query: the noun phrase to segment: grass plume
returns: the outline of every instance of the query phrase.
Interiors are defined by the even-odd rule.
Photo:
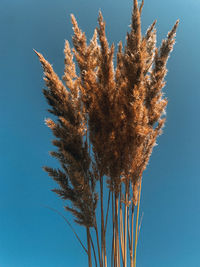
[[[142,174],[146,167],[153,149],[165,123],[165,112],[167,100],[162,91],[165,84],[165,77],[167,72],[166,64],[175,42],[175,36],[179,21],[177,21],[159,48],[156,47],[156,21],[147,29],[146,34],[142,37],[141,28],[141,16],[144,0],[139,7],[138,1],[134,0],[130,32],[126,36],[126,43],[124,48],[121,41],[118,45],[116,67],[113,62],[115,48],[113,43],[110,47],[106,37],[105,21],[100,11],[98,21],[99,26],[95,30],[92,39],[88,43],[85,34],[79,27],[74,15],[71,16],[74,34],[72,38],[74,48],[71,49],[68,41],[66,41],[64,51],[65,57],[64,61],[65,65],[64,74],[61,81],[58,77],[49,63],[41,54],[35,51],[43,67],[46,87],[43,91],[45,97],[51,108],[49,112],[55,116],[56,120],[47,119],[46,124],[52,131],[55,137],[53,144],[57,149],[51,152],[52,156],[58,159],[61,167],[57,169],[44,166],[44,170],[57,182],[59,188],[51,190],[69,203],[65,207],[67,211],[71,212],[76,222],[86,228],[88,249],[87,250],[89,267],[92,267],[91,244],[93,249],[96,267],[98,258],[100,267],[107,267],[106,234],[108,218],[112,219],[113,231],[111,265],[115,267],[121,266],[126,267],[129,261],[131,267],[136,265],[136,252],[138,237],[139,206],[141,189]],[[96,218],[96,211],[98,199],[100,199],[101,217],[100,224]],[[109,190],[108,208],[104,208],[103,201],[105,190]],[[135,244],[133,247],[134,217],[134,210],[137,205],[137,215],[135,231]],[[91,233],[92,227],[95,231],[97,243],[95,247]],[[80,70],[77,73],[74,57]],[[108,216],[109,204],[110,208],[110,217]],[[98,253],[94,253],[96,248]]]

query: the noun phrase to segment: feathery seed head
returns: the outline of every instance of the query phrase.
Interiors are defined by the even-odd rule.
[[[95,190],[96,181],[106,174],[109,189],[119,195],[121,183],[131,182],[133,197],[133,205],[137,204],[139,180],[148,163],[152,150],[156,143],[156,138],[160,135],[165,122],[164,114],[167,103],[167,99],[163,95],[162,90],[165,84],[164,79],[167,73],[166,66],[167,60],[175,42],[175,36],[179,21],[177,21],[162,43],[160,48],[156,48],[156,32],[155,27],[156,21],[148,28],[146,34],[142,38],[141,29],[141,13],[144,4],[144,0],[138,8],[138,1],[134,0],[133,7],[131,29],[126,38],[126,44],[123,51],[122,41],[118,46],[116,69],[114,69],[114,45],[109,46],[105,31],[105,22],[100,11],[98,19],[99,27],[95,30],[92,38],[88,46],[85,34],[79,27],[74,15],[71,15],[74,34],[72,38],[74,47],[72,50],[67,40],[64,47],[65,60],[65,66],[63,78],[66,88],[58,77],[49,63],[41,54],[34,50],[38,57],[44,69],[44,78],[47,88],[43,92],[51,108],[50,112],[57,116],[58,120],[55,122],[50,119],[45,120],[48,127],[50,127],[57,139],[52,142],[58,149],[50,154],[60,161],[62,169],[56,170],[48,167],[44,168],[59,185],[60,189],[53,189],[61,198],[71,201],[71,206],[65,207],[68,211],[72,212],[77,223],[90,227],[94,226],[94,217],[98,196]],[[80,71],[77,75],[74,60],[75,56]],[[97,34],[99,41],[98,45]]]

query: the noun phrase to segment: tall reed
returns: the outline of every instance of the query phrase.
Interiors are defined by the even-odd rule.
[[[72,38],[74,48],[71,49],[68,41],[65,42],[65,68],[62,82],[58,77],[51,66],[40,53],[36,52],[44,70],[44,78],[47,88],[42,91],[52,109],[48,111],[56,116],[57,120],[47,119],[46,123],[56,138],[52,143],[58,148],[50,154],[59,160],[61,167],[56,169],[47,166],[43,168],[58,184],[60,188],[51,190],[69,203],[64,209],[72,213],[75,222],[86,228],[87,244],[88,266],[92,267],[92,249],[94,253],[95,265],[102,267],[110,266],[119,267],[136,266],[136,252],[138,239],[139,211],[142,177],[157,138],[160,134],[165,122],[165,111],[167,100],[162,91],[165,84],[166,66],[169,55],[173,48],[178,21],[175,24],[159,48],[156,47],[156,39],[155,20],[142,37],[141,30],[141,14],[144,0],[139,7],[137,0],[134,0],[131,25],[131,31],[127,33],[125,47],[121,41],[118,45],[116,68],[113,63],[114,51],[114,44],[109,46],[105,32],[105,22],[100,11],[98,19],[99,27],[95,29],[92,39],[87,43],[85,33],[81,31],[74,16],[71,15],[74,34]],[[110,241],[105,238],[109,219],[111,220],[112,230],[112,249],[111,262],[107,257],[107,247]],[[99,198],[101,218],[97,221],[96,211]],[[105,191],[109,191],[107,206],[104,205]],[[77,73],[74,61],[74,56],[77,63],[79,70]],[[96,238],[91,234],[92,228],[96,234]],[[136,218],[134,227],[134,214],[136,210]]]

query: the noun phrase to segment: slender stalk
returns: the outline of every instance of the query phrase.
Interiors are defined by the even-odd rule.
[[[116,245],[115,244],[116,249],[116,257],[117,267],[120,267],[120,258],[119,243],[119,237],[118,222],[118,195],[119,194],[115,193],[115,230],[116,238],[115,236],[116,240],[115,239]]]
[[[112,267],[116,267],[116,263],[115,252],[116,254],[115,249],[115,223],[114,208],[114,202],[113,191],[112,194],[112,217],[113,225],[112,223],[113,229],[112,245],[111,260],[111,265]]]
[[[109,194],[107,208],[106,218],[105,227],[105,232],[106,234],[107,227],[108,217],[110,202],[110,198],[111,192],[109,189]]]
[[[105,256],[104,254],[105,262],[105,267],[107,267],[107,261],[106,250],[105,252]]]
[[[101,210],[101,253],[102,261],[105,266],[106,267],[107,267],[107,262],[105,248],[105,236],[104,221],[104,217],[103,200],[103,178],[101,174],[100,179],[100,194]]]
[[[139,236],[142,223],[142,221],[144,213],[142,213],[139,226],[138,229],[138,233],[137,242],[139,237]]]
[[[70,223],[66,218],[63,214],[62,216],[62,213],[61,213],[57,210],[53,208],[47,206],[45,207],[55,212],[61,216],[69,226],[79,242],[82,247],[87,254],[88,254],[88,252],[86,248],[83,244],[78,235],[75,231],[71,224]]]
[[[104,257],[105,267],[107,267],[107,258],[106,243],[106,230],[107,226],[108,214],[109,210],[110,196],[110,192],[109,190],[108,202],[107,207],[106,218],[104,228]]]
[[[91,246],[90,235],[90,231],[89,227],[86,227],[87,237],[88,252],[88,267],[92,267],[91,252]]]
[[[142,178],[140,178],[139,191],[138,199],[137,208],[137,215],[136,220],[135,235],[135,239],[134,254],[133,267],[136,267],[136,252],[137,248],[138,234],[138,230],[139,214],[140,200],[141,192],[141,188]]]
[[[103,264],[101,258],[101,254],[100,247],[99,238],[97,225],[96,218],[96,214],[95,216],[95,225],[94,225],[96,236],[97,242],[98,254],[100,267],[103,267]]]
[[[97,267],[97,261],[95,249],[94,244],[90,233],[89,231],[90,236],[90,240],[92,245],[93,252],[95,261],[95,266]]]
[[[106,244],[106,231],[107,227],[108,217],[110,202],[110,195],[111,193],[109,189],[109,193],[107,206],[106,219],[104,229],[104,257],[105,267],[107,267],[107,259]]]
[[[124,219],[124,267],[127,267],[127,214],[128,198],[128,194],[129,186],[128,181],[126,181],[125,188],[125,209],[124,214],[125,212]]]
[[[129,207],[128,205],[127,214],[128,222],[127,220],[128,228],[128,238],[129,250],[129,252],[131,248],[131,244],[130,231],[130,218]]]
[[[128,228],[128,237],[129,251],[130,253],[131,247],[131,239],[130,224],[130,203],[128,203],[127,212],[127,216],[128,222],[127,220]],[[128,199],[129,201],[130,198],[130,188],[129,186]]]
[[[131,246],[130,253],[131,267],[133,267],[133,235],[134,229],[133,231],[134,225],[134,209],[135,207],[133,203],[132,203],[131,218]]]
[[[122,203],[122,193],[120,188],[120,233],[121,249],[122,257],[123,267],[124,267],[124,240],[123,225],[123,218]]]

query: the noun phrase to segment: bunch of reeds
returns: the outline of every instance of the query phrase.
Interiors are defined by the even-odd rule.
[[[49,112],[56,116],[58,120],[47,119],[46,123],[51,129],[56,138],[52,143],[57,147],[57,151],[50,152],[52,156],[57,158],[62,166],[59,170],[48,167],[44,168],[59,185],[59,189],[52,190],[69,203],[65,208],[73,214],[75,221],[86,228],[87,242],[88,265],[92,267],[91,244],[94,251],[95,266],[103,267],[108,265],[106,249],[108,242],[106,242],[106,233],[109,217],[112,221],[112,230],[113,236],[111,244],[112,248],[111,266],[117,267],[121,266],[126,267],[129,261],[131,267],[136,265],[136,252],[138,237],[138,229],[140,194],[141,190],[142,174],[146,167],[153,148],[165,122],[164,112],[167,104],[167,100],[162,91],[165,84],[166,64],[175,42],[174,38],[178,24],[178,20],[159,48],[156,47],[156,39],[155,20],[143,37],[141,33],[141,14],[144,0],[139,7],[137,0],[134,0],[131,27],[130,31],[126,37],[126,44],[123,49],[121,41],[118,46],[116,69],[113,64],[114,50],[114,45],[109,46],[105,32],[105,23],[100,11],[98,21],[100,26],[95,30],[91,41],[87,44],[85,33],[81,31],[74,16],[71,16],[74,33],[72,40],[75,48],[71,49],[68,41],[66,41],[64,50],[65,58],[65,68],[63,78],[64,84],[58,77],[51,66],[40,53],[36,52],[44,70],[44,78],[47,88],[43,92],[51,108]],[[101,220],[97,223],[96,212],[98,197],[100,201]],[[106,208],[103,203],[106,189],[108,193],[108,203]],[[96,232],[96,246],[91,233],[92,227]],[[77,74],[73,57],[75,57],[79,69]],[[136,205],[136,224],[134,227],[134,214]],[[107,185],[105,189],[105,179]]]

